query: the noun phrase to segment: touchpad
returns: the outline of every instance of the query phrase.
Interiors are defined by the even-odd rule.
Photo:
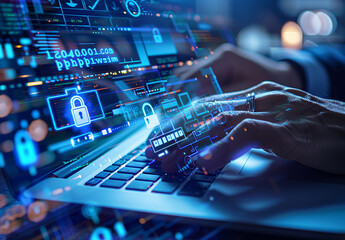
[[[319,170],[308,167],[298,162],[279,158],[262,150],[252,150],[239,173],[239,175],[246,177],[261,177],[273,179],[277,180],[278,179],[283,180],[288,182],[290,181],[295,182],[295,181],[327,183],[333,183],[341,184],[345,185],[345,177],[337,175],[327,173]]]
[[[249,155],[242,168],[239,174],[243,176],[258,176],[268,171],[272,166],[277,164],[277,158],[272,155],[266,153],[265,151],[261,150],[253,150],[249,152]]]
[[[263,172],[267,170],[272,163],[273,161],[271,158],[273,157],[262,150],[251,150],[237,159],[231,161],[226,165],[222,171],[222,175],[233,176],[240,176],[238,175],[247,176],[256,176]]]

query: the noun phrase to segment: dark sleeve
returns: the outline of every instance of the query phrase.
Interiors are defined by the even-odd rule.
[[[309,52],[325,69],[328,75],[330,84],[330,98],[338,100],[345,101],[345,46],[319,46],[305,49],[305,51]]]

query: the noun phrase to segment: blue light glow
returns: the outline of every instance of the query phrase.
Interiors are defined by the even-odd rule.
[[[124,238],[127,234],[127,232],[123,223],[124,222],[117,221],[114,225],[114,229],[119,237],[122,238]]]
[[[127,0],[125,6],[126,4],[126,8],[128,12],[128,13],[134,17],[139,17],[141,13],[141,11],[140,7],[137,2],[136,2],[133,0]],[[129,8],[129,4],[134,4],[135,6],[138,10],[136,13],[133,13]]]
[[[4,46],[5,46],[5,50],[7,58],[12,59],[15,57],[13,49],[12,44],[8,43],[5,43]]]
[[[58,125],[56,120],[57,116],[57,112],[56,114],[52,109],[52,105],[53,107],[52,101],[58,99],[65,98],[69,96],[69,92],[71,92],[76,93],[71,96],[78,95],[80,96],[82,94],[91,93],[95,94],[101,115],[99,117],[97,116],[90,116],[89,118],[90,122],[88,124],[90,123],[93,121],[103,119],[105,116],[100,99],[99,98],[98,91],[94,90],[79,92],[77,88],[71,88],[69,89],[65,89],[65,94],[49,97],[47,99],[48,106],[52,120],[54,127],[55,130],[61,130],[67,128],[69,128],[75,126],[81,126],[88,125],[86,124],[75,124],[76,120],[74,115],[72,114],[71,114],[73,118],[74,122],[69,122],[69,124],[64,126],[62,126]],[[71,106],[71,110],[72,112],[72,108]],[[94,104],[93,107],[95,107]],[[69,121],[69,119],[66,120]]]
[[[72,67],[77,67],[82,68],[87,67],[87,68],[93,65],[112,63],[120,62],[116,56],[107,56],[110,54],[114,54],[114,50],[111,48],[102,48],[98,50],[95,48],[86,48],[88,49],[82,48],[84,49],[71,49],[69,52],[65,50],[59,51],[46,51],[47,56],[47,60],[54,60],[57,67],[58,71],[68,70]]]
[[[15,151],[18,165],[24,169],[27,169],[33,166],[37,163],[38,159],[38,157],[36,147],[29,134],[26,130],[19,130],[15,135],[14,139],[15,147]]]
[[[97,227],[93,232],[90,238],[90,240],[111,240],[113,239],[111,233],[111,232],[108,228],[102,227]]]

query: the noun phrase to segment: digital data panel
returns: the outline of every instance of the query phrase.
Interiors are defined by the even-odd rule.
[[[194,145],[183,144],[187,136],[199,127],[206,125],[214,116],[209,108],[194,108],[193,101],[207,95],[222,92],[211,69],[204,69],[201,76],[181,80],[174,75],[175,68],[196,64],[199,56],[197,43],[185,19],[185,15],[178,16],[169,9],[160,9],[158,4],[152,1],[118,0],[28,0],[24,1],[10,0],[0,2],[1,37],[0,42],[0,105],[4,106],[0,118],[0,134],[4,137],[0,142],[2,165],[13,177],[21,176],[24,181],[18,181],[17,188],[28,184],[31,180],[83,157],[85,153],[101,145],[111,136],[115,136],[119,132],[144,127],[156,133],[156,137],[147,141],[160,156],[167,154],[171,146],[178,146],[190,154],[194,154],[201,135],[197,135]],[[175,123],[175,117],[179,117],[183,122]],[[82,164],[77,169],[87,165]]]

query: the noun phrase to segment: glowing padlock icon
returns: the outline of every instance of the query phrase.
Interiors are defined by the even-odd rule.
[[[154,111],[153,107],[148,103],[144,103],[142,106],[142,110],[144,114],[145,117],[144,118],[145,123],[148,129],[158,126],[160,123],[158,118]],[[145,108],[145,107],[149,107],[151,109],[152,113],[152,115],[147,115]]]
[[[73,96],[70,101],[71,105],[71,111],[74,121],[74,122],[77,127],[81,127],[90,124],[91,122],[89,114],[87,107],[86,107],[83,99],[79,96]],[[79,102],[80,106],[76,107],[76,102]]]
[[[14,140],[17,159],[18,166],[19,164],[22,168],[26,169],[36,164],[38,160],[37,152],[34,143],[29,134],[26,130],[19,130],[15,135]]]
[[[156,43],[161,44],[159,43],[163,43],[163,39],[160,32],[158,28],[153,28],[152,30],[153,38],[155,42]]]

